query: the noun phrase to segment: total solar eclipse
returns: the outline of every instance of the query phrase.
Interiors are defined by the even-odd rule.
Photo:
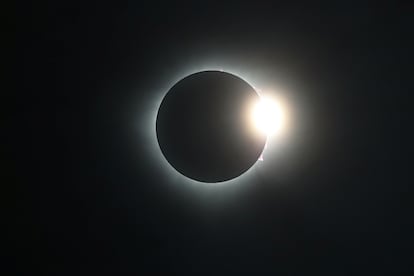
[[[258,130],[252,126],[252,119],[257,105],[260,101],[260,97],[252,86],[242,79],[232,74],[219,71],[202,71],[190,75],[177,82],[167,93],[163,99],[159,108],[156,121],[156,131],[158,143],[163,155],[172,167],[185,176],[194,180],[212,183],[226,181],[238,177],[254,165],[259,158],[266,144],[267,134]]]

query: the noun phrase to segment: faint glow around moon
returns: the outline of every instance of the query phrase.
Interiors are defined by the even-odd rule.
[[[186,183],[198,188],[200,183],[206,184],[189,178],[176,171],[163,156],[157,141],[156,130],[156,119],[159,107],[164,96],[175,83],[183,78],[196,72],[211,70],[216,70],[228,72],[237,76],[251,84],[262,100],[269,99],[270,103],[265,104],[259,103],[252,103],[245,114],[249,127],[256,133],[260,134],[260,130],[265,131],[269,130],[269,134],[267,134],[267,141],[263,152],[258,161],[262,161],[264,157],[277,155],[282,157],[284,147],[281,147],[284,143],[286,139],[278,139],[288,134],[287,128],[290,115],[291,106],[287,104],[289,99],[285,97],[287,93],[284,89],[277,89],[264,93],[258,87],[263,86],[255,79],[258,77],[248,72],[250,71],[213,65],[209,66],[196,66],[187,69],[171,77],[170,80],[161,85],[158,89],[154,91],[154,97],[146,105],[150,109],[147,116],[141,116],[142,122],[137,124],[142,126],[141,132],[148,141],[147,145],[148,155],[153,157],[153,164],[160,167],[163,173],[159,175],[166,178],[173,182]],[[256,166],[257,162],[243,174],[233,179],[223,182],[201,186],[206,188],[215,187],[223,187],[232,184],[248,183],[255,178],[260,166]],[[270,114],[280,114],[272,119],[265,119],[264,122],[260,120],[263,116],[259,115],[262,111],[255,117],[254,107],[257,105],[259,110],[262,105],[267,106],[265,110],[269,109],[275,102],[277,111],[270,111]],[[275,120],[275,126],[271,126],[272,120]],[[269,124],[269,128],[264,127]],[[257,125],[254,118],[257,119]],[[228,185],[219,185],[224,183]],[[259,126],[263,126],[264,129]]]

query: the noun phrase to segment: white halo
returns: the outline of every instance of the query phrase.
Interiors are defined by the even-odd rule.
[[[157,175],[163,180],[167,180],[174,183],[178,182],[192,186],[202,187],[209,189],[216,189],[212,187],[233,186],[232,183],[248,183],[257,178],[258,174],[261,174],[261,168],[257,161],[246,171],[238,177],[226,181],[214,183],[207,183],[194,180],[182,174],[170,165],[162,153],[157,141],[156,130],[156,120],[159,107],[165,95],[174,84],[189,75],[202,71],[224,71],[239,77],[251,85],[261,97],[261,90],[255,87],[258,87],[258,83],[254,81],[254,76],[248,73],[244,73],[239,70],[222,66],[206,66],[185,71],[173,77],[159,90],[154,92],[154,98],[149,102],[145,106],[148,112],[145,117],[141,117],[139,133],[140,132],[147,142],[146,147],[149,158],[157,169],[161,171],[161,173]],[[268,140],[262,154],[266,156],[268,149],[268,144],[272,142]]]

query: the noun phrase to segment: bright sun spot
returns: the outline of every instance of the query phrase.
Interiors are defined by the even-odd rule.
[[[260,101],[253,106],[252,115],[253,124],[255,129],[261,133],[267,135],[268,138],[276,134],[279,134],[284,126],[285,122],[285,113],[282,106],[280,102],[276,101],[276,99],[266,97],[262,97]]]

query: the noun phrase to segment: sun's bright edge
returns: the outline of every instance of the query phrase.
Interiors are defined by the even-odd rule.
[[[275,135],[280,134],[285,126],[286,116],[284,109],[281,103],[274,98],[266,97],[261,97],[259,101],[253,104],[251,111],[251,117],[252,123],[254,128],[258,133],[266,135],[268,139]]]

